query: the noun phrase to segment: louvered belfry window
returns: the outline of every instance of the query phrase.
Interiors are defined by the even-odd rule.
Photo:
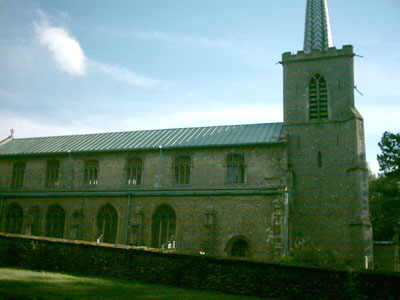
[[[25,167],[25,163],[21,162],[20,162],[13,164],[13,170],[11,186],[13,188],[20,188],[23,186]]]
[[[89,160],[85,162],[84,177],[84,184],[87,185],[97,185],[98,181],[98,161],[96,160]]]
[[[323,76],[319,74],[315,74],[311,79],[309,85],[309,120],[328,120],[328,97],[327,84]]]
[[[191,162],[191,157],[189,156],[180,156],[175,159],[175,174],[176,184],[189,184],[190,182]]]
[[[245,176],[245,172],[244,155],[240,154],[229,154],[227,157],[227,183],[231,184],[234,183],[244,183]]]
[[[46,179],[46,187],[57,187],[59,184],[59,161],[57,160],[52,160],[47,162]]]
[[[127,184],[130,185],[141,185],[142,167],[142,159],[140,158],[132,158],[127,160]]]

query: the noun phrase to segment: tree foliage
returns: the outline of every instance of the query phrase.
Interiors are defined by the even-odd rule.
[[[370,176],[370,206],[371,220],[374,230],[374,240],[391,240],[400,233],[400,133],[396,134],[385,131],[378,145],[382,153],[377,156],[381,172],[378,177]]]
[[[384,175],[389,176],[399,176],[400,170],[400,133],[396,134],[388,132],[385,132],[382,137],[380,142],[378,144],[383,154],[378,155],[377,158],[379,163],[380,169]]]

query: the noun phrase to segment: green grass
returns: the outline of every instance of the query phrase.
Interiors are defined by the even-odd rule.
[[[6,268],[0,268],[0,299],[147,299],[156,300],[160,299],[189,300],[212,299],[219,300],[237,300],[241,299],[248,300],[261,298],[240,296],[227,295],[216,292],[190,290],[166,286],[145,284],[124,280],[108,278],[73,275],[49,272],[44,272]]]

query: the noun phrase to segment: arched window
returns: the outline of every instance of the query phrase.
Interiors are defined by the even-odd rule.
[[[168,205],[164,204],[164,205],[159,206],[153,214],[152,219],[152,247],[156,248],[173,249],[175,248],[175,240],[176,220],[176,216],[174,210]]]
[[[142,159],[140,158],[129,158],[127,162],[127,176],[126,181],[128,185],[141,185],[142,169]]]
[[[117,228],[118,218],[118,214],[115,208],[110,204],[105,204],[100,210],[97,215],[97,233],[98,241],[106,243],[116,243]]]
[[[243,236],[236,236],[229,241],[227,247],[228,252],[228,256],[235,257],[250,257],[251,253],[250,252],[250,246],[249,242],[247,238]]]
[[[190,182],[191,161],[191,157],[189,156],[179,156],[175,158],[175,183],[178,184],[189,184]]]
[[[59,167],[60,165],[59,160],[51,160],[47,162],[46,177],[46,187],[57,187],[59,184]]]
[[[309,85],[309,120],[328,120],[328,99],[327,84],[324,77],[319,74],[315,74],[311,79]]]
[[[46,236],[51,237],[59,238],[63,238],[65,221],[65,213],[62,207],[57,204],[50,206],[46,215]]]
[[[98,183],[98,177],[99,167],[98,160],[87,160],[89,161],[85,161],[84,178],[84,185],[91,186],[97,185]]]
[[[244,155],[242,154],[228,154],[227,157],[227,183],[230,184],[240,183],[244,183],[245,179],[245,170]]]
[[[23,216],[23,211],[20,205],[16,203],[12,203],[8,208],[6,216],[6,226],[5,231],[8,233],[12,233],[21,234],[22,230]]]
[[[30,208],[28,212],[27,224],[26,225],[28,226],[29,234],[35,236],[40,236],[41,234],[41,221],[40,210],[38,206],[34,206]]]
[[[11,185],[12,188],[21,188],[23,187],[24,177],[25,167],[25,163],[21,162],[20,162],[13,164],[13,171]]]

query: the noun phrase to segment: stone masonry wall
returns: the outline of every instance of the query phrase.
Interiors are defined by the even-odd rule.
[[[105,204],[111,204],[116,210],[118,215],[117,234],[116,243],[150,246],[152,237],[152,217],[157,208],[164,204],[169,205],[174,211],[176,215],[176,230],[175,235],[176,249],[186,253],[198,253],[202,251],[208,254],[224,256],[229,255],[228,245],[231,239],[240,236],[244,237],[250,244],[250,257],[258,259],[271,259],[276,255],[281,256],[283,249],[283,227],[278,230],[274,225],[277,221],[283,226],[283,219],[276,220],[277,204],[281,216],[283,216],[283,197],[281,193],[267,195],[186,196],[130,197],[98,197],[26,198],[10,198],[3,200],[2,220],[0,230],[4,232],[7,210],[11,204],[16,203],[20,205],[23,211],[23,233],[29,235],[29,212],[32,207],[36,207],[39,213],[41,231],[40,235],[46,236],[46,214],[50,206],[57,204],[63,208],[65,215],[64,238],[79,240],[94,241],[98,238],[97,217],[99,211]],[[206,225],[206,215],[211,211],[213,215],[213,226]],[[77,220],[73,219],[76,212],[81,213],[81,218]]]
[[[17,157],[1,158],[0,163],[0,191],[32,191],[99,190],[153,189],[194,189],[249,188],[277,188],[285,184],[284,173],[286,166],[286,146],[283,144],[273,145],[219,148],[179,149],[166,149],[162,150],[160,187],[158,187],[159,178],[160,156],[160,151],[140,151],[101,153],[72,153],[70,160],[67,154],[25,157]],[[245,183],[238,185],[226,184],[226,173],[227,155],[233,153],[244,154],[246,170],[245,175]],[[191,175],[190,184],[175,184],[174,159],[180,155],[186,155],[191,156]],[[138,157],[143,159],[142,182],[140,186],[126,185],[126,166],[127,158]],[[83,186],[83,180],[85,160],[95,159],[99,161],[99,167],[98,184],[93,186]],[[60,161],[59,175],[60,181],[58,187],[46,188],[45,183],[47,160],[56,159]],[[25,162],[26,167],[23,188],[11,189],[11,185],[13,164],[19,161]]]
[[[293,174],[293,184],[295,192],[293,196],[292,233],[293,248],[309,247],[325,253],[345,265],[353,265],[361,268],[366,265],[373,266],[372,233],[368,209],[368,192],[367,169],[365,159],[364,136],[361,116],[354,107],[354,85],[353,46],[344,46],[343,49],[330,48],[326,51],[314,51],[307,53],[301,51],[296,54],[284,53],[282,59],[284,70],[284,108],[285,130],[288,140],[288,165]],[[309,120],[309,85],[311,78],[316,74],[323,76],[327,84],[328,118],[321,120]]]
[[[150,251],[126,246],[111,246],[86,242],[72,242],[58,239],[40,238],[30,238],[16,235],[0,234],[0,267],[8,266],[38,270],[43,270],[109,276],[150,283],[172,285],[192,289],[204,289],[242,295],[252,295],[277,299],[350,299],[378,299],[393,300],[398,299],[398,288],[400,284],[400,273],[379,273],[370,271],[354,272],[254,262],[242,260],[220,259],[201,256],[188,255]]]

